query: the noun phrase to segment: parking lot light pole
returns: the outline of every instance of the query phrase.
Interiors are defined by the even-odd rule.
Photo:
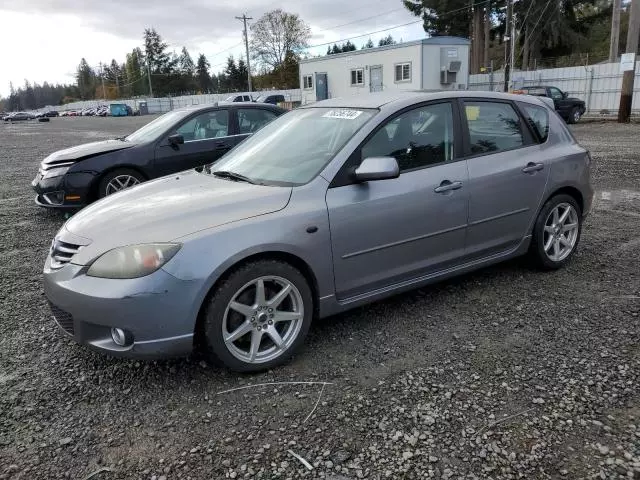
[[[638,39],[640,35],[640,0],[632,0],[630,7],[630,11],[628,32],[626,50],[626,54],[632,54],[633,58],[633,64],[631,69],[624,71],[618,115],[618,123],[629,123],[632,108],[635,73],[636,59],[638,48]]]
[[[148,58],[146,64],[148,77],[149,89],[149,95],[152,99],[153,98],[153,94],[151,77],[151,73]]]
[[[250,94],[252,91],[251,70],[250,65],[249,52],[248,39],[247,20],[251,20],[253,17],[248,17],[244,13],[242,17],[234,17],[237,19],[243,21],[244,25],[244,36],[246,52],[246,56],[248,76],[248,90]]]

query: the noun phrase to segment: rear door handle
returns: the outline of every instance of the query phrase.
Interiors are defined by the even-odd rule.
[[[542,163],[537,163],[529,162],[522,170],[522,172],[527,173],[531,173],[542,170],[544,168],[544,164]]]
[[[458,181],[456,181],[452,182],[448,180],[445,180],[441,182],[440,186],[436,187],[433,192],[440,193],[445,193],[449,191],[460,189],[462,186],[462,182]]]

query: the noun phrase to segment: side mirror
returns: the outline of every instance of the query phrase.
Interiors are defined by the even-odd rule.
[[[169,145],[174,146],[174,147],[184,143],[184,139],[183,135],[179,134],[174,134],[168,137],[168,141]]]
[[[371,157],[366,159],[355,169],[354,174],[355,180],[359,182],[363,182],[390,179],[397,178],[400,173],[399,166],[396,159],[393,157]]]
[[[564,99],[568,98],[568,93],[566,92],[562,92],[562,98]]]

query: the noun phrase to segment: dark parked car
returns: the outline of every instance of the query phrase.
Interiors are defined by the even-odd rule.
[[[4,118],[5,121],[11,121],[9,122],[17,121],[32,120],[36,118],[37,117],[33,114],[28,112],[16,112],[11,114]]]
[[[284,95],[280,94],[274,94],[272,95],[263,95],[257,98],[256,102],[263,103],[267,103],[275,105],[279,104],[277,103],[285,102],[285,98]]]
[[[586,110],[585,102],[580,99],[568,96],[568,94],[553,86],[527,86],[513,92],[537,96],[547,97],[553,100],[555,109],[562,118],[569,123],[577,123],[585,112]]]
[[[127,137],[85,144],[53,153],[43,160],[32,185],[37,194],[36,203],[41,206],[52,208],[80,208],[98,199],[148,180],[212,163],[240,142],[286,111],[271,105],[250,103],[216,104],[174,110],[156,119]]]
[[[40,119],[41,118],[45,118],[58,117],[59,115],[57,111],[51,110],[52,111],[41,112],[36,115],[36,118]]]
[[[224,100],[227,102],[253,102],[252,96],[248,95],[231,95]]]

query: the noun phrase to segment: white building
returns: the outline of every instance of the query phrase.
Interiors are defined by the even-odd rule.
[[[470,41],[463,38],[441,36],[416,41],[301,60],[300,65],[300,78],[303,104],[317,101],[327,98],[341,97],[391,89],[425,90],[466,89],[468,85]]]

